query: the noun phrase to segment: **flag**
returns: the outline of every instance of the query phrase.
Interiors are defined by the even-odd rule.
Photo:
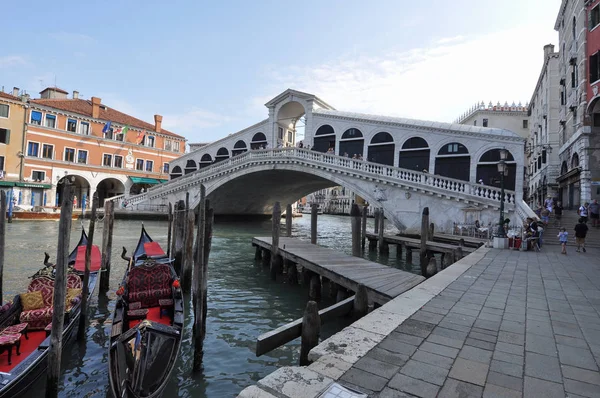
[[[117,128],[114,132],[114,134],[121,134],[126,135],[126,134],[129,129],[129,127],[127,126],[123,127],[121,127]]]
[[[109,132],[111,127],[111,121],[108,121],[103,128],[102,132],[105,133]]]
[[[139,133],[138,131],[136,143],[139,145],[140,144],[143,142],[146,134],[146,131],[140,131]]]

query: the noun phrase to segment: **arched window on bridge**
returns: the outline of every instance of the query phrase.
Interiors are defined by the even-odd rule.
[[[212,157],[208,154],[204,154],[201,158],[199,165],[200,169],[210,166],[213,162],[213,161]]]
[[[500,187],[500,175],[498,171],[498,163],[500,160],[500,149],[493,149],[484,153],[480,158],[477,165],[476,179],[477,181],[482,180],[483,184],[498,187]],[[516,163],[512,154],[509,151],[506,161],[508,168],[508,175],[504,177],[504,187],[508,190],[515,190],[516,172]]]
[[[372,138],[368,149],[367,161],[388,165],[393,166],[394,156],[395,150],[395,146],[392,135],[386,132],[379,132]]]
[[[332,126],[328,125],[323,125],[317,129],[315,135],[312,149],[323,153],[327,152],[330,147],[334,148],[335,152],[335,140],[336,142],[335,132]]]
[[[262,147],[266,147],[267,143],[267,141],[266,136],[261,132],[259,132],[253,135],[250,145],[251,150],[261,149]]]
[[[399,153],[399,162],[398,167],[418,171],[422,171],[425,169],[429,169],[430,151],[427,141],[420,137],[412,137],[405,141]]]
[[[197,166],[195,161],[192,159],[188,160],[187,159],[186,165],[184,171],[185,174],[188,174],[193,172],[197,170]]]
[[[343,157],[346,152],[350,158],[354,155],[363,155],[364,147],[364,138],[362,132],[358,129],[354,128],[350,128],[344,132],[340,140],[338,155]]]
[[[220,162],[229,158],[229,152],[226,147],[221,147],[217,152],[216,156],[215,157],[215,161],[213,162],[217,163]]]
[[[580,162],[579,161],[579,157],[577,153],[574,153],[571,159],[571,169],[573,169],[579,167]]]
[[[470,178],[470,156],[467,148],[463,144],[457,143],[450,143],[444,145],[439,151],[437,157],[436,155],[434,174],[446,177],[468,181]]]
[[[182,170],[180,166],[176,166],[172,168],[170,176],[172,180],[173,179],[183,176],[182,175]]]
[[[243,153],[247,151],[247,147],[246,143],[242,140],[238,140],[235,144],[232,152],[232,156],[235,156]]]

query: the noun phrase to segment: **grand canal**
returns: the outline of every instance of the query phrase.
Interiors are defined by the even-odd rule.
[[[215,227],[209,269],[208,296],[209,305],[203,371],[196,374],[191,373],[192,353],[191,328],[187,327],[179,361],[174,371],[165,396],[194,397],[235,397],[242,389],[284,365],[298,364],[299,339],[258,358],[254,353],[256,336],[302,316],[308,294],[307,288],[270,281],[268,269],[254,263],[254,252],[250,242],[253,236],[265,236],[270,233],[271,221],[249,223],[217,223]],[[119,258],[121,245],[133,250],[139,236],[141,222],[116,220],[114,225],[113,252],[110,291],[99,295],[96,288],[89,310],[90,318],[86,341],[82,343],[71,343],[64,350],[61,397],[100,397],[111,396],[108,385],[107,358],[107,345],[116,288],[122,279],[125,262]],[[7,237],[4,279],[4,300],[12,299],[14,295],[25,291],[31,274],[41,267],[44,250],[51,254],[51,261],[55,260],[58,228],[58,222],[15,222],[7,225]],[[351,254],[350,217],[319,215],[319,243],[344,253]],[[146,229],[153,238],[166,246],[167,234],[167,222],[145,222]],[[392,249],[389,257],[377,258],[377,254],[365,255],[372,260],[415,272],[420,272],[396,257]],[[310,216],[294,219],[293,234],[298,238],[309,239]],[[347,319],[324,326],[322,338],[330,336],[348,324]],[[81,224],[74,221],[71,236],[71,248],[75,245],[80,235]],[[44,390],[44,380],[40,380],[27,397],[38,397]],[[101,226],[96,231],[95,243],[100,244]],[[326,300],[319,304],[323,307],[333,303]],[[185,324],[191,324],[188,316]]]

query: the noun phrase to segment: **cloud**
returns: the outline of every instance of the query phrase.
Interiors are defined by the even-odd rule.
[[[9,55],[5,56],[0,56],[0,68],[6,68],[20,66],[25,66],[29,64],[25,57],[21,56],[13,55]]]
[[[438,40],[429,46],[402,51],[392,51],[376,56],[344,56],[314,66],[300,65],[280,66],[269,70],[272,85],[268,88],[271,93],[281,92],[289,87],[315,94],[340,110],[440,121],[452,121],[477,101],[525,102],[530,99],[542,66],[543,45],[555,39],[554,32],[543,26],[533,26],[529,25],[478,37],[465,37],[457,36]]]

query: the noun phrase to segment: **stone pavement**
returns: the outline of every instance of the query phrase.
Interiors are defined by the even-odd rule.
[[[370,397],[544,397],[600,397],[600,250],[591,247],[586,254],[571,252],[561,256],[559,246],[545,246],[541,253],[506,250],[491,250],[363,356],[338,378],[337,383],[368,393]]]

